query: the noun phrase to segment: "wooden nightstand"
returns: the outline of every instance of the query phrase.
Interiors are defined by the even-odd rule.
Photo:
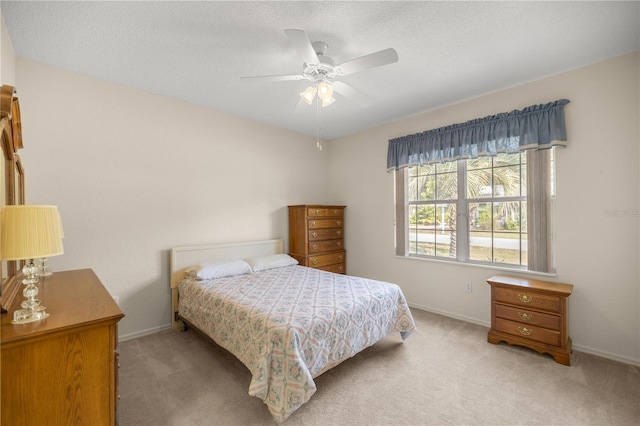
[[[494,276],[486,280],[491,286],[491,329],[488,333],[488,342],[496,344],[501,341],[530,348],[540,353],[550,353],[559,364],[570,365],[570,357],[572,346],[568,328],[568,298],[572,291],[574,285],[536,280],[503,276]]]
[[[20,305],[22,298],[17,296],[7,314],[2,314],[1,327],[1,424],[6,425],[114,425],[117,396],[117,323],[124,315],[91,269],[57,272],[51,276],[40,280],[38,296],[50,316],[42,320],[25,324],[11,324],[13,312]]]

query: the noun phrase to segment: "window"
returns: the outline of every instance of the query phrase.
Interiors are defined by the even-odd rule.
[[[517,266],[527,266],[526,193],[526,153],[515,154],[502,154],[495,157],[484,157],[466,161],[466,210],[469,220],[468,232],[469,248],[469,260],[474,261],[506,264]]]
[[[462,262],[496,265],[520,269],[530,269],[530,257],[537,256],[548,257],[547,236],[535,244],[545,245],[544,250],[530,253],[527,197],[541,198],[551,193],[551,178],[546,177],[550,168],[550,150],[522,152],[403,168],[396,172],[397,186],[397,251],[399,255],[434,258]],[[534,169],[530,173],[536,174],[539,183],[532,185],[546,187],[541,196],[528,187],[528,161],[531,157],[535,163],[547,162],[542,175]],[[545,224],[549,219],[548,208],[533,212]],[[546,260],[542,269],[549,270]],[[544,225],[544,233],[550,227]]]

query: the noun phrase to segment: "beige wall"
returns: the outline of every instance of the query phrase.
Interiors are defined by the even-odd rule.
[[[15,85],[15,57],[11,40],[8,34],[8,31],[2,15],[0,13],[0,85]]]
[[[639,55],[633,54],[550,77],[388,124],[333,142],[329,167],[331,200],[346,204],[346,243],[349,273],[393,281],[401,285],[411,305],[488,326],[490,321],[490,292],[486,279],[500,270],[432,261],[413,260],[394,257],[394,176],[386,171],[386,152],[389,139],[471,119],[564,98],[572,102],[565,107],[569,147],[557,151],[557,184],[556,217],[557,276],[551,279],[574,284],[574,291],[570,299],[570,333],[576,349],[640,365],[640,348],[639,203]],[[473,293],[465,293],[464,282],[473,283]]]
[[[484,279],[499,271],[479,267],[395,258],[393,243],[393,175],[386,173],[387,139],[564,97],[571,100],[566,110],[570,146],[558,152],[557,247],[558,280],[575,284],[570,301],[572,338],[577,349],[640,365],[640,256],[639,197],[639,59],[637,53],[576,70],[388,124],[328,143],[320,153],[311,138],[19,58],[15,59],[3,24],[0,72],[3,84],[16,84],[20,97],[25,148],[21,153],[27,172],[27,202],[58,204],[65,229],[65,254],[52,259],[53,270],[93,267],[127,315],[121,323],[121,337],[132,337],[169,326],[168,249],[174,245],[286,237],[287,204],[328,202],[347,205],[348,273],[392,281],[401,285],[412,305],[484,325],[489,323],[489,288]],[[464,292],[464,282],[473,282],[473,293]],[[629,153],[618,157],[615,149]]]
[[[120,324],[120,335],[125,337],[160,329],[170,324],[170,304],[168,251],[171,246],[287,237],[287,204],[326,203],[327,183],[325,178],[329,146],[322,153],[316,149],[314,138],[283,130],[19,58],[16,62],[17,85],[20,95],[24,143],[22,155],[27,177],[27,202],[33,204],[55,204],[59,206],[65,232],[64,255],[50,259],[54,270],[93,268],[113,296],[117,296],[126,316]]]

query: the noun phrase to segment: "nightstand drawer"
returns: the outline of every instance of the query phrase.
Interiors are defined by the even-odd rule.
[[[495,303],[495,316],[501,318],[534,326],[538,326],[550,329],[556,331],[560,331],[561,323],[561,317],[557,315],[547,314],[535,311],[511,307]]]
[[[495,301],[513,305],[521,306],[533,309],[538,309],[553,312],[560,312],[561,302],[561,298],[555,295],[543,294],[529,291],[525,288],[521,289],[512,289],[500,287],[495,287]]]
[[[495,330],[547,344],[553,346],[559,347],[561,342],[561,332],[551,330],[544,328],[507,320],[500,318],[496,318],[495,323]]]
[[[309,266],[314,267],[320,267],[329,265],[333,264],[344,263],[345,259],[345,251],[338,252],[324,255],[310,256],[308,259]]]
[[[317,254],[335,251],[342,250],[344,249],[344,244],[342,239],[338,239],[334,240],[330,240],[313,242],[309,243],[308,250],[309,254]]]

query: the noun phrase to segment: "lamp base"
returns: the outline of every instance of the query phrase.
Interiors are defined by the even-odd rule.
[[[36,299],[39,291],[36,285],[40,279],[38,275],[37,276],[38,268],[33,264],[33,259],[29,259],[22,271],[25,276],[22,282],[25,286],[23,293],[26,299],[21,304],[22,309],[14,311],[14,319],[12,320],[12,324],[23,324],[38,321],[46,318],[49,316],[44,306],[40,306],[40,300]]]
[[[38,321],[48,317],[49,315],[46,311],[46,307],[42,306],[37,306],[32,309],[27,308],[14,311],[14,317],[11,324],[23,324]]]

